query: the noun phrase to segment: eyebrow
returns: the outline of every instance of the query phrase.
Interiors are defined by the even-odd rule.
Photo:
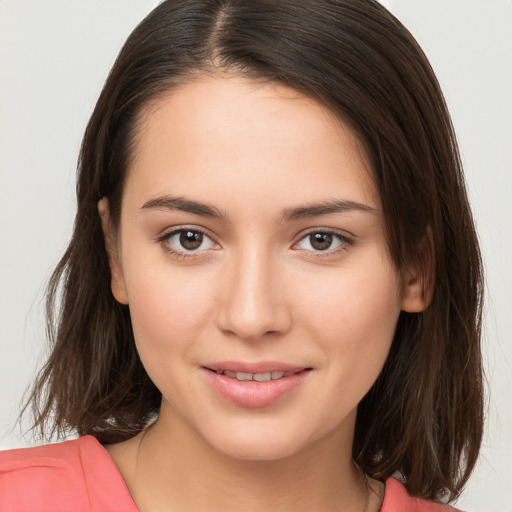
[[[377,209],[373,208],[368,205],[348,200],[343,200],[333,199],[335,200],[326,201],[316,204],[286,209],[283,212],[282,217],[282,221],[293,221],[313,217],[343,212],[358,211],[374,214],[378,213]]]
[[[336,199],[328,201],[324,201],[316,204],[284,209],[281,216],[281,222],[297,221],[301,219],[337,213],[355,211],[359,211],[373,214],[377,214],[378,210],[367,205],[353,201]],[[171,211],[176,210],[225,221],[229,217],[224,213],[214,206],[201,202],[180,197],[163,196],[148,200],[140,209],[166,209]]]
[[[177,210],[194,214],[200,216],[210,217],[221,220],[226,220],[228,216],[215,207],[208,204],[179,197],[163,196],[148,200],[140,209],[158,209]]]

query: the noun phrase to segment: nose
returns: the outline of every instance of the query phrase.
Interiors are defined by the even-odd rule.
[[[279,263],[266,252],[256,249],[246,248],[233,257],[222,279],[221,292],[221,301],[217,316],[218,327],[225,333],[247,341],[259,340],[270,335],[276,335],[283,334],[288,331],[291,325],[291,314],[284,288],[283,277],[279,271]]]

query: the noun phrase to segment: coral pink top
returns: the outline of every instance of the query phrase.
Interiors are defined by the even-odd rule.
[[[32,448],[17,449],[0,452],[0,512],[130,512],[139,512],[120,474],[107,452],[93,436],[85,436],[76,440]],[[386,482],[385,495],[381,512],[448,512],[456,509],[419,499],[410,497],[402,484],[390,477]]]

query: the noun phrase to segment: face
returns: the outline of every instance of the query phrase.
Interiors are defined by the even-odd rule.
[[[290,455],[330,436],[352,439],[357,404],[375,381],[387,357],[400,309],[415,306],[413,278],[399,276],[390,260],[384,235],[381,205],[363,153],[350,129],[315,101],[281,85],[258,83],[235,77],[204,78],[187,83],[147,107],[140,119],[138,138],[123,197],[120,226],[112,253],[112,289],[116,299],[129,305],[137,347],[146,371],[164,396],[160,420],[180,425],[220,452],[242,459],[275,459]]]

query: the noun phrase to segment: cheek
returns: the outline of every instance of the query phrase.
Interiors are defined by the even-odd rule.
[[[165,351],[179,350],[183,347],[192,347],[199,332],[205,327],[208,320],[210,307],[209,293],[206,280],[197,279],[196,270],[191,268],[179,272],[164,262],[145,265],[137,258],[131,272],[127,273],[130,277],[127,283],[128,298],[134,333],[137,345],[140,351],[159,356]]]
[[[334,279],[314,283],[308,296],[308,301],[301,306],[302,314],[305,319],[305,327],[323,348],[325,363],[330,369],[332,379],[341,380],[345,384],[351,383],[350,389],[359,390],[369,389],[380,372],[388,354],[393,338],[400,310],[399,282],[396,273],[374,265],[372,270],[372,266],[366,266],[364,270],[359,271],[355,268],[345,269]]]
[[[359,270],[354,268],[348,268],[341,270],[335,275],[329,275],[324,279],[312,276],[311,281],[306,285],[307,293],[302,286],[300,294],[298,289],[294,294],[301,302],[300,306],[301,314],[328,331],[344,333],[350,338],[351,333],[355,335],[359,332],[374,332],[378,337],[381,332],[385,336],[389,331],[393,331],[396,320],[400,311],[400,302],[399,283],[396,273],[387,270],[373,271],[370,265]]]
[[[166,264],[159,268],[155,265],[143,273],[133,273],[128,284],[129,306],[136,346],[141,360],[150,378],[170,403],[180,403],[183,399],[183,382],[187,382],[187,372],[197,364],[200,334],[207,328],[209,304],[207,297],[207,290],[198,286],[196,281],[182,272],[172,272]]]

